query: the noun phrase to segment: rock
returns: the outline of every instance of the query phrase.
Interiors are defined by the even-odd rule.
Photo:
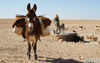
[[[63,32],[65,33],[55,34],[51,35],[52,39],[52,40],[62,42],[62,41],[75,42],[84,41],[84,36],[78,36],[76,32]]]
[[[97,41],[98,38],[97,37],[93,37],[93,41]]]
[[[73,32],[78,32],[74,30],[73,30]]]
[[[86,38],[92,41],[97,41],[98,37],[95,36],[91,34],[89,35],[90,34],[86,35]]]
[[[62,42],[64,40],[60,39],[59,38],[59,42]]]
[[[61,39],[65,41],[73,41],[75,36],[78,34],[74,32],[66,32],[62,34],[58,34],[55,36],[59,38],[57,39]]]
[[[2,60],[0,60],[0,62],[5,62]]]
[[[100,41],[98,43],[100,46]]]
[[[78,59],[83,60],[84,59],[84,55],[78,57],[80,58]]]

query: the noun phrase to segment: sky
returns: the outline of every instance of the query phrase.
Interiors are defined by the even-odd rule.
[[[45,17],[47,17],[51,19],[53,19],[57,13],[59,15],[60,19],[65,19],[78,20],[76,19],[83,20],[100,20],[100,0],[0,0],[0,18],[15,18],[16,14],[20,14],[25,15],[27,12],[27,4],[30,3],[32,8],[35,3],[37,5],[37,9],[36,13],[37,17],[39,15],[44,15],[45,13]]]

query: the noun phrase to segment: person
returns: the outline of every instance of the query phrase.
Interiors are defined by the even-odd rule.
[[[56,32],[54,33],[59,34],[61,32],[60,28],[60,24],[59,17],[56,13],[56,17],[54,19],[54,23],[56,27]]]
[[[61,32],[63,32],[64,34],[65,30],[65,24],[63,22],[60,26]]]

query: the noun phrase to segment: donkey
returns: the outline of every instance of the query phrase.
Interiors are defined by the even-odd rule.
[[[25,32],[26,26],[25,26],[27,21],[26,16],[19,15],[17,16],[16,17],[13,21],[12,28],[18,27],[22,28],[22,32],[20,32],[20,35],[25,39],[26,39]],[[41,16],[38,16],[39,19],[43,22],[44,28],[44,29],[48,27],[49,25],[50,27],[51,21],[49,18]],[[19,30],[21,29],[16,29]],[[16,33],[17,35],[17,32]],[[19,32],[18,31],[18,33],[19,33]]]
[[[28,3],[28,5],[27,5],[27,11],[29,12],[26,14],[26,17],[27,17],[26,32],[25,35],[26,35],[26,38],[28,43],[28,52],[27,52],[28,59],[30,60],[31,57],[31,54],[30,53],[31,53],[31,47],[33,47],[33,50],[34,50],[34,58],[35,58],[35,60],[37,60],[36,48],[37,49],[37,42],[39,39],[41,34],[43,33],[41,32],[41,26],[40,26],[39,18],[37,17],[35,12],[36,12],[37,8],[36,4],[34,4],[33,8],[31,9],[30,3]],[[32,41],[32,44],[31,44],[31,41]],[[32,46],[31,46],[32,45]]]

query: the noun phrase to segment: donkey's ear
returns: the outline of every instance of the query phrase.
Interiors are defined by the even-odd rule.
[[[28,3],[27,8],[28,12],[29,11],[31,7],[30,4],[31,3]]]
[[[35,3],[32,9],[32,10],[36,12],[37,8],[37,5]]]

